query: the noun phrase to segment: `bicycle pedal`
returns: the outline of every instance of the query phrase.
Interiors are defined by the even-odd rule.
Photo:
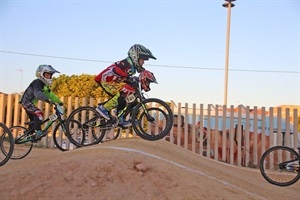
[[[20,142],[24,143],[29,142],[34,142],[35,140],[35,139],[34,135],[32,135],[25,138],[25,139]]]
[[[31,141],[34,143],[37,143],[41,140],[39,139],[35,139]]]
[[[46,133],[43,134],[39,136],[37,138],[35,134],[34,136],[34,140],[32,141],[39,141],[48,134]]]

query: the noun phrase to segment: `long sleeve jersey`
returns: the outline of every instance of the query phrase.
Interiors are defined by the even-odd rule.
[[[25,105],[29,103],[37,104],[38,100],[45,101],[51,100],[53,102],[57,103],[61,103],[61,100],[51,91],[49,87],[40,80],[39,79],[35,79],[28,87],[25,91],[20,101],[21,105]]]
[[[113,64],[105,69],[94,78],[94,79],[97,83],[104,82],[123,82],[129,78],[127,77],[134,75],[136,72],[135,68],[132,63],[132,61],[128,58],[125,59],[120,61]]]

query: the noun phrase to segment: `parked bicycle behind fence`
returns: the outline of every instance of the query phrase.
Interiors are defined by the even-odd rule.
[[[290,147],[284,146],[284,132],[283,135],[283,142],[281,146],[275,146],[268,149],[262,156],[260,160],[260,171],[263,177],[270,183],[279,186],[289,186],[297,182],[300,178],[300,147],[297,148],[298,152],[294,149]]]

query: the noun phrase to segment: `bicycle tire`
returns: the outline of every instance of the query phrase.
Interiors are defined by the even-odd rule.
[[[263,177],[270,183],[278,186],[282,186],[282,187],[291,185],[295,183],[299,180],[300,176],[300,167],[299,169],[300,161],[300,155],[293,149],[289,147],[283,146],[274,146],[267,150],[262,156],[260,160],[260,171]]]
[[[20,143],[18,142],[30,136],[24,134],[27,130],[28,129],[22,126],[13,126],[9,128],[12,133],[15,137],[15,141],[13,155],[12,153],[11,159],[21,159],[25,157],[31,152],[33,145],[32,141],[28,141],[23,143]]]
[[[65,124],[62,124],[62,122],[59,122],[55,127],[53,131],[53,140],[55,145],[59,150],[64,151],[72,150],[78,148],[71,142],[70,142],[66,134],[66,131]],[[77,138],[77,141],[82,145],[85,140],[85,135],[83,130],[79,129],[78,130],[80,131],[76,131],[76,133],[74,131],[70,131],[72,135],[76,134],[76,135],[71,137]],[[71,120],[71,123],[76,123],[79,128],[81,126],[80,122],[79,122],[75,120]]]
[[[14,147],[14,138],[10,130],[4,124],[0,123],[0,135],[1,133],[0,142],[1,150],[3,154],[0,155],[0,166],[2,166],[8,162],[8,161],[11,157],[13,153]]]
[[[100,143],[104,136],[102,129],[99,125],[102,124],[102,120],[105,120],[100,115],[95,109],[96,108],[88,106],[84,106],[78,108],[71,112],[66,121],[66,134],[68,138],[74,145],[78,147],[87,146]],[[85,140],[82,145],[82,143],[73,138],[70,130],[73,128],[79,128],[73,125],[72,123],[73,120],[80,122],[81,126],[80,127],[83,131],[86,137],[85,136]]]
[[[171,109],[167,103],[159,99],[150,98],[144,100],[135,107],[132,113],[132,126],[137,135],[146,140],[153,141],[161,139],[165,137],[169,133],[173,126],[173,113]],[[148,112],[154,121],[150,122],[150,124],[144,109]]]

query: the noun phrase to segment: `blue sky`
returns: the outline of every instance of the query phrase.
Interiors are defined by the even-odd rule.
[[[116,1],[112,0],[100,1],[53,1],[49,0],[23,1],[12,1],[1,0],[1,12],[0,91],[7,93],[18,92],[25,89],[35,77],[35,71],[39,64],[50,64],[62,73],[68,75],[97,74],[111,63],[126,57],[129,47],[136,43],[142,44],[151,50],[158,59],[147,61],[145,67],[154,73],[159,83],[153,86],[148,97],[156,97],[168,101],[172,100],[177,103],[216,104],[222,105],[224,101],[224,86],[227,14],[227,9],[221,6],[225,1],[221,0],[167,1],[144,0],[134,1],[124,0]],[[228,105],[263,106],[269,107],[280,105],[300,105],[300,5],[299,0],[237,0],[231,11],[231,21],[228,87]]]

